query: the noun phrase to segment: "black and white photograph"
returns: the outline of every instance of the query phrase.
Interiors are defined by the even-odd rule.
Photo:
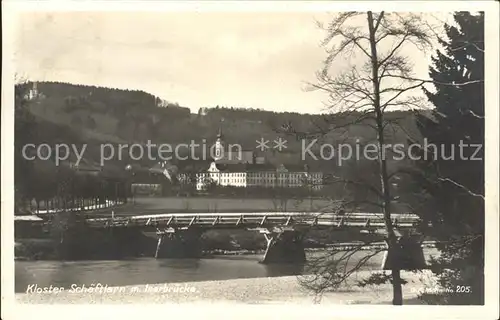
[[[11,311],[2,311],[2,319],[22,319],[47,307],[46,318],[92,317],[81,307],[91,305],[110,306],[106,318],[170,317],[331,318],[413,318],[494,319],[498,316],[499,52],[498,1],[455,2],[221,1],[128,1],[4,1],[3,6],[2,129],[2,298]],[[147,306],[142,311],[124,311],[129,306]]]

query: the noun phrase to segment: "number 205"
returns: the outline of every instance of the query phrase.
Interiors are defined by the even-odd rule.
[[[470,293],[471,291],[471,290],[470,286],[462,286],[458,285],[456,288],[456,293]]]

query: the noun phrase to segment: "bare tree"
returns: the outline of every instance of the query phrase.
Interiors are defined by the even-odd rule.
[[[384,221],[388,255],[400,257],[400,245],[391,217],[394,198],[391,192],[392,184],[391,180],[397,172],[390,172],[387,159],[386,140],[388,130],[398,125],[398,119],[389,119],[384,114],[391,109],[414,109],[423,107],[421,98],[410,95],[411,91],[420,88],[431,80],[420,79],[414,75],[411,60],[408,54],[409,50],[426,50],[432,47],[432,33],[422,17],[414,14],[386,13],[374,13],[370,11],[365,13],[359,12],[347,12],[336,15],[326,28],[327,35],[322,44],[326,48],[327,56],[321,71],[317,73],[317,83],[312,84],[312,89],[326,92],[329,97],[328,107],[334,114],[331,121],[321,127],[314,134],[325,134],[334,130],[341,130],[357,125],[367,126],[374,130],[376,137],[376,157],[378,181],[375,185],[342,177],[332,177],[333,182],[365,189],[375,196],[376,200],[369,204],[379,207]],[[303,284],[317,292],[336,287],[363,264],[370,259],[373,253],[367,254],[352,267],[348,267],[349,258],[372,240],[368,240],[348,252],[334,258],[323,259],[323,264],[316,261],[312,271],[320,276],[311,281],[304,281]],[[393,293],[392,304],[399,305],[403,304],[402,285],[404,281],[401,277],[399,263],[392,263],[390,276],[385,279],[392,283]],[[345,199],[335,202],[333,211],[337,212],[350,205],[352,211],[359,203],[359,199],[355,201]],[[339,272],[340,261],[344,261],[343,270]]]
[[[288,203],[290,200],[290,191],[288,190],[284,187],[275,183],[277,184],[270,187],[265,191],[270,195],[270,199],[272,203],[274,212],[286,212],[288,208]],[[278,180],[277,177],[276,180]]]

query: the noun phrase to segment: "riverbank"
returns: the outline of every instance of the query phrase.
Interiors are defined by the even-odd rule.
[[[191,303],[195,302],[208,303],[282,304],[311,304],[315,303],[326,304],[390,304],[392,297],[392,288],[390,284],[376,286],[358,287],[356,282],[369,276],[374,271],[359,271],[350,278],[338,291],[325,293],[319,301],[313,294],[302,288],[296,276],[291,276],[260,278],[213,281],[187,282],[167,284],[140,285],[117,287],[109,287],[105,290],[90,292],[88,288],[76,287],[73,293],[70,287],[61,291],[49,293],[19,293],[15,295],[18,303],[40,304],[121,304],[140,303],[153,304],[176,303]],[[406,304],[424,304],[417,298],[420,291],[429,288],[435,288],[435,279],[429,271],[422,271],[417,273],[409,272],[402,272],[402,277],[408,282],[403,288],[403,295]],[[80,290],[85,292],[75,292]]]

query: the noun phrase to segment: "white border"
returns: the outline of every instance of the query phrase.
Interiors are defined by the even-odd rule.
[[[403,319],[416,318],[457,319],[497,319],[498,313],[499,228],[498,204],[499,168],[499,100],[498,96],[499,80],[498,76],[499,36],[498,3],[494,1],[428,1],[387,1],[355,2],[298,1],[284,2],[256,1],[252,2],[242,1],[199,1],[136,1],[13,1],[2,1],[3,40],[2,97],[2,121],[1,125],[2,141],[1,163],[2,169],[1,233],[2,241],[2,272],[1,276],[2,306],[2,319],[24,318],[53,319],[60,317],[75,319],[100,318],[130,318],[157,317],[180,318],[190,317],[211,318],[258,318],[262,317],[297,318],[338,318]],[[264,306],[228,304],[149,305],[122,305],[118,306],[90,305],[19,305],[14,300],[13,205],[13,90],[13,77],[14,73],[12,45],[17,13],[25,11],[202,11],[359,11],[370,9],[375,11],[385,4],[392,11],[485,11],[486,87],[485,97],[486,101],[486,251],[486,305],[482,307],[418,306],[395,307],[391,306],[351,305],[326,306],[312,305],[307,307],[291,306]]]

